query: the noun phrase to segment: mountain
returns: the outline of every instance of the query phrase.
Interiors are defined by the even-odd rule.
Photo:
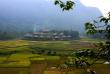
[[[61,9],[58,5],[56,6],[54,5],[54,1],[44,0],[0,0],[0,29],[5,30],[23,31],[27,31],[31,30],[35,31],[37,30],[41,30],[46,29],[44,30],[51,29],[70,29],[77,30],[81,32],[84,32],[84,23],[90,21],[94,21],[92,20],[97,19],[98,16],[102,16],[102,14],[98,8],[92,7],[87,7],[82,4],[79,0],[74,0],[75,4],[76,4],[73,8],[73,10],[67,11],[63,11],[63,13]]]

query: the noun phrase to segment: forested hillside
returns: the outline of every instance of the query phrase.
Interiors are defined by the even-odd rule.
[[[0,29],[5,30],[14,30],[21,31],[39,30],[43,30],[47,29],[49,30],[58,29],[70,29],[77,30],[81,32],[84,32],[84,23],[88,21],[92,21],[94,19],[98,17],[96,16],[101,16],[102,14],[98,8],[92,7],[87,7],[82,4],[79,0],[73,0],[75,1],[75,5],[73,11],[66,12],[68,11],[62,12],[62,11],[59,6],[55,6],[54,3],[54,1],[38,0],[7,0],[2,0],[4,1],[0,1]]]
[[[28,32],[20,31],[8,31],[0,30],[0,40],[7,40],[19,38],[23,36],[23,35],[28,33],[32,33],[32,31],[26,31]]]

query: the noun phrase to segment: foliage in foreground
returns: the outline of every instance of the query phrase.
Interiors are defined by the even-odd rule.
[[[104,45],[101,41],[98,45],[99,45],[99,50],[97,54],[94,53],[90,51],[82,51],[78,53],[76,51],[76,55],[77,59],[75,57],[74,61],[73,59],[69,61],[65,62],[65,64],[59,66],[61,66],[61,70],[63,67],[63,69],[65,68],[69,69],[68,68],[72,69],[73,67],[80,68],[84,69],[84,72],[87,73],[87,71],[91,73],[91,74],[95,74],[96,72],[92,70],[89,70],[85,71],[88,67],[92,66],[97,60],[102,59],[109,61],[110,61],[110,43],[108,40]],[[95,20],[94,19],[93,23],[89,22],[85,23],[85,30],[87,30],[87,32],[85,33],[92,35],[94,35],[96,33],[101,33],[105,35],[105,37],[109,39],[110,37],[110,11],[108,14],[108,17],[105,17],[101,16],[97,18],[100,18],[100,21],[99,22]],[[63,7],[63,12],[64,10],[68,10],[72,9],[72,8],[73,4],[75,4],[76,3],[72,2],[73,3],[72,5],[70,0],[70,4],[69,5],[67,0],[66,5],[63,4],[63,6],[60,5],[62,5],[62,1],[58,0],[55,1],[55,2],[55,6],[57,4],[59,4],[62,9]],[[81,59],[81,57],[88,57],[88,55],[91,55],[90,58],[97,58],[90,64],[88,61],[87,63],[87,59]],[[98,23],[102,23],[105,25],[100,25],[99,27]],[[81,54],[80,55],[80,56],[77,55]],[[68,7],[69,6],[71,7]],[[65,8],[66,7],[68,8]]]

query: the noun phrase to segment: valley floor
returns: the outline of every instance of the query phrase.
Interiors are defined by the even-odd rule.
[[[68,74],[82,74],[83,72],[83,70],[81,69],[70,70],[64,69],[65,70],[60,70],[60,68],[56,68],[56,66],[60,64],[65,64],[63,63],[71,58],[72,58],[72,52],[77,51],[75,50],[90,49],[94,49],[92,50],[97,51],[97,49],[94,45],[93,47],[94,42],[96,45],[100,40],[85,38],[81,38],[80,40],[62,41],[34,41],[20,40],[16,40],[0,41],[0,74]],[[108,65],[102,64],[106,61],[104,60],[99,60],[90,68],[95,69],[98,74],[110,74],[110,65]],[[50,50],[51,52],[51,53],[47,55],[47,54]],[[88,58],[90,62],[93,60]],[[104,40],[101,41],[104,42]],[[56,52],[56,54],[53,53]],[[45,51],[42,51],[43,50]]]

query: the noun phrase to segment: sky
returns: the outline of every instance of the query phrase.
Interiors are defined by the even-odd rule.
[[[85,6],[89,6],[89,7],[96,7],[99,8],[103,15],[107,17],[107,13],[110,12],[110,0],[80,0],[81,3],[84,4]],[[45,0],[45,1],[54,1],[54,0]],[[0,0],[0,1],[3,1],[3,0]],[[62,1],[65,1],[65,0],[62,0]],[[68,1],[66,0],[66,1]],[[5,1],[5,0],[4,1]],[[7,0],[6,0],[7,1]],[[73,0],[74,1],[74,0]]]
[[[109,11],[110,13],[110,0],[80,0],[80,2],[81,2],[86,6],[95,7],[99,8],[102,13],[106,18]],[[75,0],[73,0],[73,1],[74,1]]]
[[[86,6],[92,7],[96,7],[99,8],[103,15],[103,16],[107,17],[108,12],[110,12],[110,0],[80,0],[80,2]],[[53,0],[45,0],[48,1],[55,1]],[[73,1],[75,0],[71,0]]]

